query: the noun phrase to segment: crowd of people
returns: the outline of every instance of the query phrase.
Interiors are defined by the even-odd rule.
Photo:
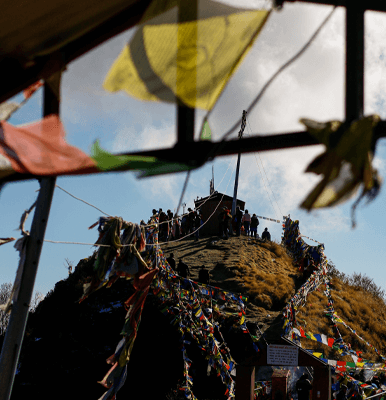
[[[232,216],[231,212],[228,208],[224,206],[218,217],[219,221],[219,236],[228,239],[229,236],[232,236],[235,230],[235,236],[240,236],[242,230],[244,231],[246,236],[250,236],[256,238],[260,238],[257,232],[259,224],[259,220],[255,213],[251,216],[246,208],[244,214],[238,205],[234,216]],[[266,227],[262,234],[261,239],[271,241],[271,235]]]
[[[198,210],[193,210],[188,207],[188,213],[180,217],[177,215],[172,213],[170,209],[165,213],[161,208],[158,210],[154,209],[152,210],[153,216],[156,215],[159,217],[159,242],[167,242],[170,240],[176,240],[188,235],[194,231],[194,239],[199,240],[199,231],[203,222],[202,217]]]
[[[194,239],[198,242],[201,227],[204,222],[201,214],[198,209],[193,210],[189,207],[187,213],[181,216],[172,213],[170,209],[165,212],[160,208],[159,210],[153,209],[151,212],[159,218],[159,242],[167,242],[171,240],[176,240],[194,233]],[[247,235],[256,239],[260,239],[258,232],[259,220],[254,212],[251,216],[248,210],[242,211],[238,205],[234,216],[232,216],[230,209],[224,206],[218,216],[218,235],[222,238],[228,239],[229,236],[240,236],[242,231]],[[261,240],[271,241],[271,234],[266,227],[262,233]],[[145,224],[143,220],[141,223]]]
[[[178,263],[176,266],[176,261],[174,257],[174,253],[171,253],[168,258],[166,258],[167,261],[171,268],[177,272],[180,277],[186,278],[191,277],[190,269],[189,268],[187,264],[180,258]],[[200,271],[199,269],[198,282],[205,284],[209,284],[210,282],[210,275],[209,271],[206,267],[205,265],[202,265]]]

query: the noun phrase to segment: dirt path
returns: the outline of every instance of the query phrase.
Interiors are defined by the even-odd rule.
[[[201,238],[197,241],[188,238],[178,242],[172,242],[166,245],[162,245],[162,249],[166,257],[173,253],[177,264],[180,258],[189,266],[191,275],[190,279],[197,280],[199,270],[203,264],[209,269],[211,276],[211,285],[216,286],[228,291],[235,293],[239,293],[248,296],[248,294],[244,287],[243,278],[238,270],[238,265],[242,258],[248,257],[248,252],[251,251],[251,245],[255,248],[260,246],[255,240],[244,236],[238,237],[231,237],[227,240],[215,237]],[[247,302],[247,321],[252,322],[258,322],[262,330],[266,330],[269,325],[278,324],[281,317],[281,312],[275,312],[269,311],[250,302]],[[267,263],[267,259],[271,260],[272,256],[269,251],[261,247],[259,250],[259,262],[263,267]]]

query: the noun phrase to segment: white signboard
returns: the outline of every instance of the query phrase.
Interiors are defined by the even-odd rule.
[[[268,345],[267,354],[267,365],[292,366],[298,366],[298,348],[293,346],[281,345]]]

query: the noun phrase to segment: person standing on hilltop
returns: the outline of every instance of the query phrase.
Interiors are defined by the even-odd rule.
[[[180,277],[182,277],[187,278],[190,274],[189,268],[188,265],[183,262],[182,259],[179,259],[179,262],[177,266],[177,271]]]
[[[205,265],[202,265],[200,270],[199,271],[199,275],[198,280],[200,283],[209,285],[210,281],[210,276],[209,272],[206,268]]]
[[[201,217],[199,213],[195,212],[194,225],[195,237],[195,241],[198,241],[199,237],[199,231],[201,227],[202,221]]]
[[[175,270],[176,265],[176,261],[174,257],[174,255],[172,252],[168,258],[166,258],[166,260],[169,264],[172,269]]]
[[[267,226],[262,234],[262,239],[265,240],[271,241],[271,236],[269,232]]]
[[[167,211],[168,228],[169,236],[168,234],[168,239],[170,239],[172,238],[173,222],[173,214],[169,208]]]
[[[309,392],[312,388],[312,385],[309,379],[309,378],[308,374],[304,373],[296,383],[296,388],[298,395],[298,400],[309,400]]]
[[[241,225],[243,216],[243,212],[241,211],[240,206],[237,206],[236,209],[235,217],[236,227],[236,236],[240,236],[241,229]]]
[[[228,239],[229,237],[230,227],[230,223],[232,219],[232,216],[229,209],[226,207],[224,207],[224,213],[223,232],[223,237],[225,234],[225,238]]]
[[[173,225],[173,239],[177,240],[178,239],[180,238],[180,224],[179,219],[177,215],[175,215],[175,217]]]
[[[250,227],[251,217],[247,210],[245,210],[245,212],[242,218],[242,220],[244,227],[246,235],[249,236],[250,231]]]
[[[250,227],[251,233],[251,237],[257,238],[257,228],[259,224],[259,221],[256,215],[257,214],[253,214],[251,218],[251,223]]]
[[[169,227],[166,213],[165,213],[161,211],[159,219],[159,234],[161,242],[165,242],[168,241]]]

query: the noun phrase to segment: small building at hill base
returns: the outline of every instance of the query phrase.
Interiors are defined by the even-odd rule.
[[[271,396],[272,400],[287,400],[292,398],[292,394],[288,392],[288,381],[293,370],[297,367],[312,367],[313,371],[313,376],[312,389],[310,393],[310,400],[331,400],[331,367],[323,361],[286,338],[282,337],[277,343],[273,343],[260,349],[256,356],[252,356],[250,359],[236,365],[236,387],[235,400],[254,400],[255,371],[255,367],[259,367],[273,365],[280,366],[283,370],[287,370],[289,373],[283,372],[281,377],[276,372],[272,377],[272,391]],[[270,346],[277,347],[270,350]]]
[[[224,206],[231,210],[232,209],[233,197],[217,192],[213,192],[211,195],[204,198],[198,199],[194,201],[196,209],[199,208],[204,224],[200,230],[200,234],[204,236],[209,236],[218,235],[219,229],[219,222],[218,217]],[[240,200],[236,200],[236,206],[239,206],[241,210],[245,210],[245,202]]]

